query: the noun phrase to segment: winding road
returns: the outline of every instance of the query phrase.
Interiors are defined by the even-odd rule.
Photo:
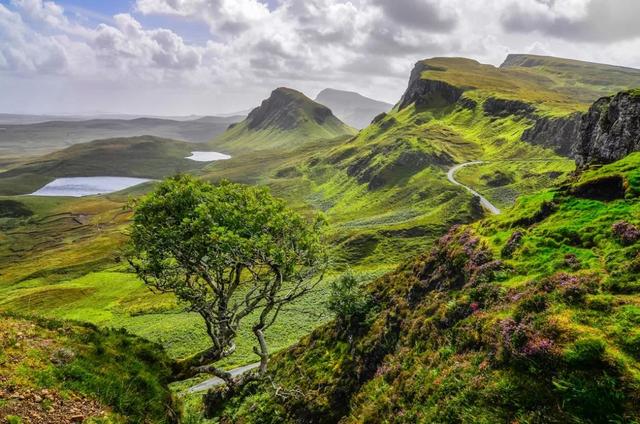
[[[480,199],[480,202],[483,208],[496,215],[501,213],[500,209],[495,206],[487,199],[479,193],[471,188],[455,180],[455,173],[459,170],[463,168],[471,165],[475,165],[485,163],[482,161],[472,161],[452,166],[448,171],[447,175],[447,179],[452,183],[456,185],[460,186],[464,188],[469,192]]]

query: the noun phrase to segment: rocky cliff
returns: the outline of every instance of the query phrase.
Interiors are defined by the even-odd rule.
[[[582,120],[578,137],[573,149],[578,167],[584,167],[591,164],[604,164],[614,162],[635,151],[640,150],[640,90],[636,90],[621,92],[614,96],[601,98],[594,103]]]
[[[578,137],[582,114],[576,113],[565,117],[557,118],[538,118],[532,127],[524,131],[521,140],[529,143],[552,149],[557,153],[566,156],[572,156],[573,146]]]
[[[417,62],[411,74],[408,86],[398,105],[398,109],[403,109],[413,103],[419,108],[428,107],[441,107],[453,104],[461,98],[464,90],[443,81],[427,79],[422,79],[422,72],[435,69],[422,61]]]

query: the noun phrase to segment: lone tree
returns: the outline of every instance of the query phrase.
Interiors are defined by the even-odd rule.
[[[215,186],[188,176],[176,176],[161,183],[156,190],[133,204],[134,213],[127,259],[140,279],[155,292],[172,293],[203,318],[212,347],[182,362],[178,377],[185,378],[198,373],[209,373],[224,379],[230,389],[254,378],[258,378],[266,374],[269,354],[264,332],[276,321],[282,308],[309,292],[322,278],[327,262],[325,250],[320,235],[324,221],[317,216],[310,222],[286,206],[284,202],[271,196],[267,189],[236,184],[225,181]],[[254,351],[260,358],[259,371],[236,378],[214,364],[233,353],[240,324],[244,319],[249,320],[257,342]]]

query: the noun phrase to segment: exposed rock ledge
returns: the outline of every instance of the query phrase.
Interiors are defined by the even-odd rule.
[[[581,113],[575,113],[566,117],[556,118],[537,118],[534,125],[530,128],[524,131],[521,139],[528,143],[552,149],[558,154],[569,157],[572,156],[573,146],[578,138],[582,115]]]
[[[591,164],[604,164],[614,162],[625,157],[632,152],[640,150],[640,90],[620,92],[614,96],[602,98],[595,102],[583,118],[577,142],[574,147],[574,151],[578,167],[584,167]]]
[[[408,87],[397,106],[400,110],[414,103],[418,108],[429,107],[442,107],[452,105],[457,102],[463,94],[464,90],[447,83],[443,81],[424,79],[421,76],[424,71],[431,69],[428,65],[421,61],[417,63],[412,71]]]

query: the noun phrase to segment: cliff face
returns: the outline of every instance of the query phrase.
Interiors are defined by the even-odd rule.
[[[578,138],[582,115],[578,112],[567,117],[553,119],[549,118],[538,118],[532,127],[524,131],[521,140],[529,143],[552,149],[557,153],[566,156],[571,156],[573,152],[573,144]]]
[[[584,167],[590,164],[604,164],[614,162],[635,151],[640,150],[640,90],[620,92],[616,96],[602,98],[595,102],[583,118],[574,151],[578,167]]]
[[[398,105],[398,109],[403,109],[413,103],[419,108],[426,107],[441,107],[453,104],[462,96],[464,90],[449,84],[443,81],[424,79],[421,76],[424,71],[431,69],[428,65],[423,62],[418,62],[412,71],[407,89],[401,99]]]
[[[511,115],[522,116],[526,117],[530,116],[535,112],[535,108],[526,102],[515,100],[509,100],[490,97],[484,102],[483,107],[485,114],[496,117],[506,117]]]

